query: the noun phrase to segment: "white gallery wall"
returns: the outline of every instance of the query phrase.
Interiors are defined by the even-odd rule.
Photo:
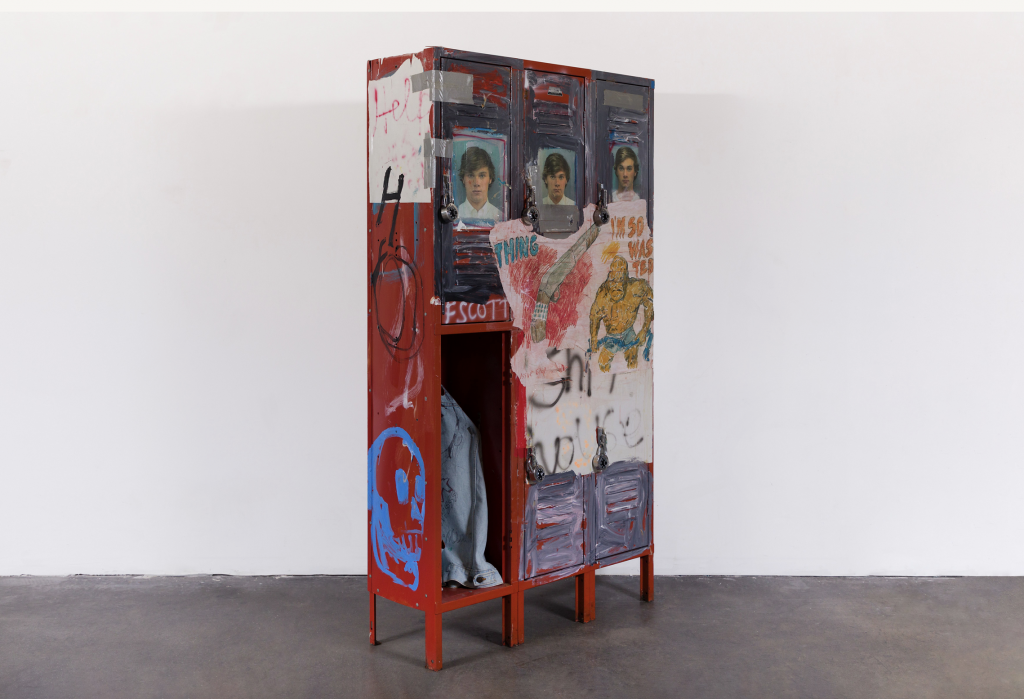
[[[662,574],[1024,574],[1024,16],[1018,15],[151,15],[0,15],[0,574],[363,573],[366,565],[365,60],[443,45],[656,78],[656,95],[656,572]]]

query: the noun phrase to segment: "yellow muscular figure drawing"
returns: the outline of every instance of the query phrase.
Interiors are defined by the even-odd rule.
[[[616,255],[611,262],[607,278],[598,289],[590,313],[590,351],[599,351],[598,362],[602,372],[610,371],[612,361],[617,352],[624,352],[628,368],[636,368],[641,347],[644,346],[644,358],[649,362],[653,336],[652,323],[654,318],[652,289],[646,281],[628,276],[628,262],[621,256]],[[641,306],[644,310],[644,320],[639,333],[635,333],[634,326]],[[598,334],[603,320],[606,333],[599,341]]]

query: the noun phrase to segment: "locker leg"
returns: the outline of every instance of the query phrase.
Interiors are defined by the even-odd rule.
[[[521,591],[516,593],[515,614],[515,623],[518,629],[516,645],[524,643],[525,637],[525,605],[524,592]]]
[[[376,596],[373,592],[369,592],[369,640],[371,645],[377,645],[376,636]]]
[[[590,569],[576,575],[576,621],[584,623],[592,621],[596,617],[595,608],[595,587],[596,577],[594,569]]]
[[[523,593],[517,592],[502,598],[502,609],[503,645],[513,647],[523,642]]]
[[[648,602],[653,601],[653,553],[640,556],[641,570],[641,595],[643,600]]]
[[[426,615],[426,667],[431,670],[439,672],[442,668],[442,614],[438,613],[434,614],[427,610]]]

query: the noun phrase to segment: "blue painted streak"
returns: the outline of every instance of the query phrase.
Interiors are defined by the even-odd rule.
[[[639,344],[639,340],[636,336],[635,331],[631,327],[622,333],[616,334],[609,334],[597,341],[597,348],[605,348],[614,353],[622,352]],[[650,361],[650,352],[653,341],[653,326],[649,328],[643,355],[645,360]]]

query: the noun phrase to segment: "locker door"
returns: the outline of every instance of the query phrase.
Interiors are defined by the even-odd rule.
[[[598,561],[625,552],[645,547],[650,543],[651,535],[650,519],[651,515],[651,475],[645,463],[638,461],[621,461],[612,464],[604,471],[596,474],[594,488],[594,503],[590,510],[590,520],[593,524],[592,542],[593,556],[589,559]]]
[[[586,203],[586,170],[584,130],[584,91],[582,78],[525,69],[522,73],[524,132],[519,164],[520,188],[525,197],[531,184],[535,189],[535,202],[540,212],[537,233],[553,238],[563,238],[577,232],[581,223],[581,212]],[[573,471],[547,475],[544,480],[529,487],[526,498],[521,578],[526,580],[584,563],[586,480]]]
[[[523,74],[525,136],[522,157],[522,174],[536,189],[536,203],[540,211],[539,233],[553,237],[565,237],[577,231],[581,222],[581,212],[586,203],[586,170],[583,121],[584,104],[583,79],[574,76],[526,70]]]
[[[588,169],[593,175],[591,195],[596,201],[598,185],[603,185],[609,196],[609,202],[641,199],[651,202],[653,168],[650,156],[650,141],[651,109],[650,88],[596,79],[589,84],[589,125]],[[652,208],[648,205],[648,222]]]
[[[573,566],[581,565],[584,560],[584,479],[573,471],[546,477],[539,483],[530,486],[526,497],[521,578],[528,579]]]
[[[508,220],[512,209],[509,185],[513,149],[516,144],[511,142],[511,70],[506,67],[445,58],[442,62],[442,71],[472,75],[472,103],[442,102],[442,137],[451,143],[450,159],[442,159],[440,193],[449,195],[460,211],[460,219],[452,224],[444,224],[439,238],[438,272],[445,309],[443,320],[448,323],[508,320],[508,311],[489,239],[489,231],[496,222]],[[481,194],[481,186],[467,170],[486,171],[490,181],[483,190],[484,203],[475,208],[472,200]]]
[[[588,170],[592,175],[591,196],[596,200],[600,185],[607,191],[609,203],[642,200],[647,202],[647,221],[651,221],[652,174],[651,151],[651,91],[649,87],[594,79],[588,86]],[[592,526],[589,533],[587,562],[599,561],[647,546],[651,540],[651,473],[643,461],[618,461],[594,476],[593,495],[589,497],[588,521]]]

